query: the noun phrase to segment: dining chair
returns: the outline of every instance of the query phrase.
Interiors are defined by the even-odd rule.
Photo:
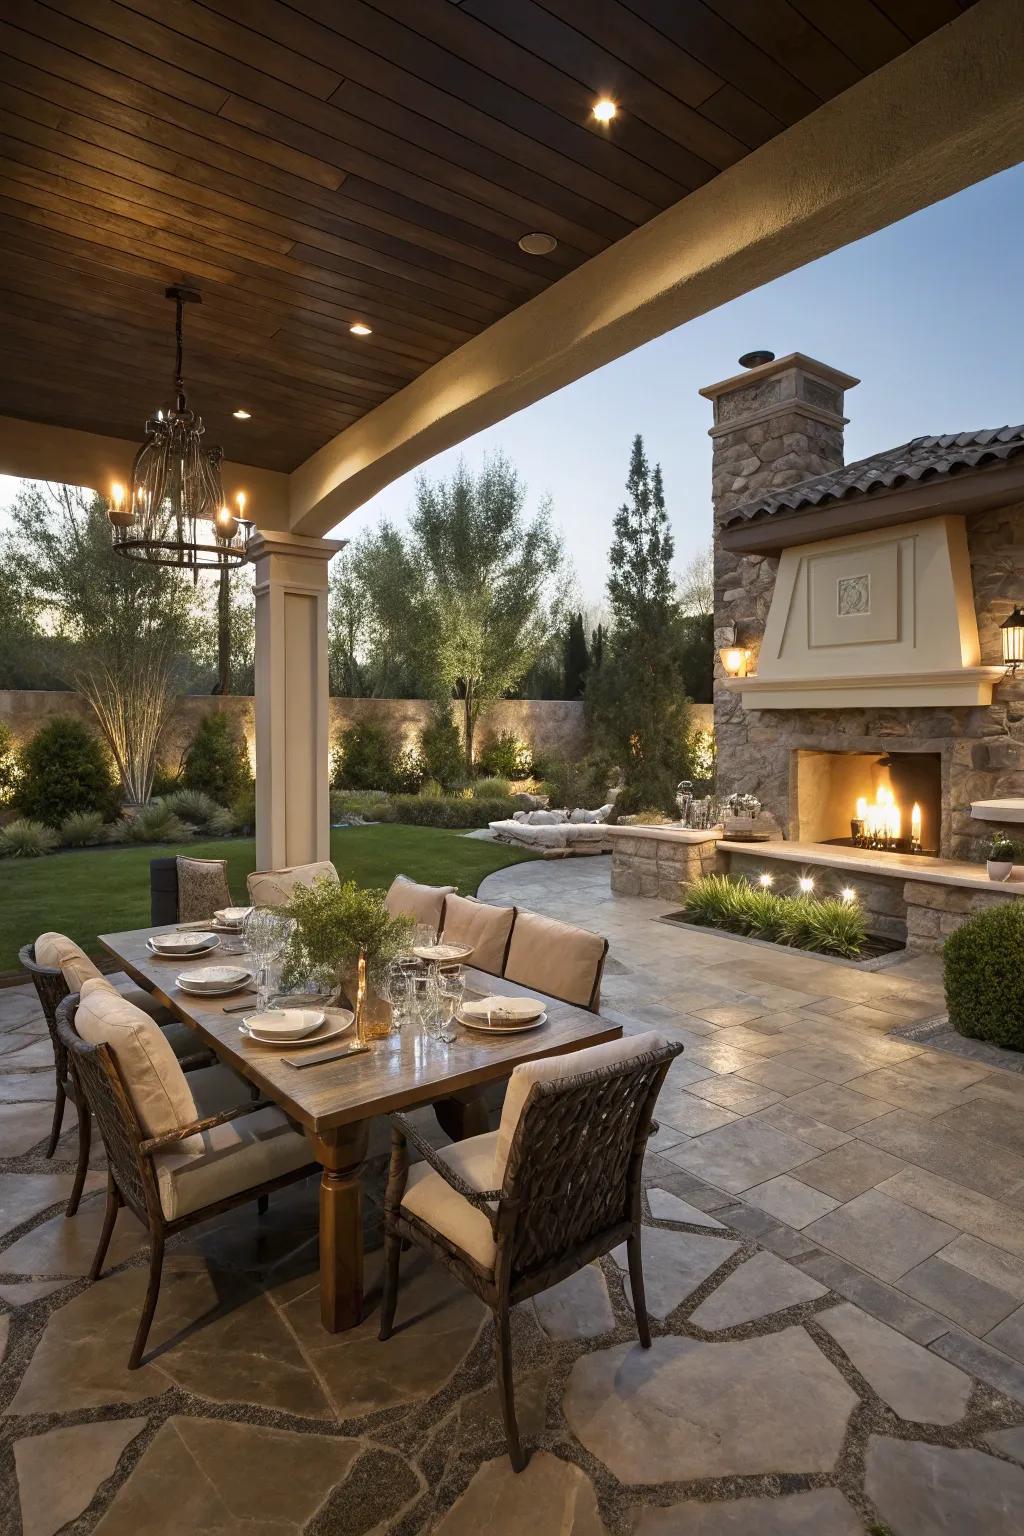
[[[601,980],[609,945],[607,939],[590,931],[537,914],[518,909],[503,973],[504,978],[532,988],[595,1013],[599,1011]]]
[[[71,993],[78,993],[86,980],[102,979],[152,1018],[187,1071],[210,1065],[214,1059],[211,1052],[199,1044],[193,1031],[170,1014],[153,997],[121,975],[105,977],[77,944],[65,935],[49,931],[19,950],[19,961],[32,979],[48,1029],[53,1052],[56,1086],[54,1112],[45,1158],[53,1158],[61,1133],[68,1100],[75,1106],[78,1120],[78,1163],[65,1214],[69,1217],[76,1215],[88,1169],[92,1127],[87,1103],[80,1102],[68,1066],[67,1052],[58,1038],[56,1012],[59,1004]]]
[[[253,905],[260,907],[276,907],[286,905],[297,885],[311,886],[318,879],[325,878],[336,884],[341,883],[338,871],[332,862],[325,860],[263,872],[251,872],[247,878],[248,895]]]
[[[126,1205],[148,1229],[150,1242],[149,1275],[144,1305],[128,1361],[128,1370],[140,1366],[159,1295],[166,1240],[185,1229],[255,1199],[263,1213],[269,1194],[317,1171],[307,1140],[275,1106],[250,1099],[218,1112],[203,1114],[234,1080],[239,1096],[245,1089],[240,1079],[219,1065],[194,1075],[212,1082],[193,1087],[151,1020],[132,1005],[87,980],[79,996],[68,996],[58,1007],[58,1036],[69,1057],[71,1070],[99,1126],[108,1158],[108,1187],[103,1224],[89,1279],[99,1279],[119,1210]]]
[[[411,1242],[424,1250],[489,1307],[494,1316],[497,1383],[511,1464],[517,1473],[526,1465],[516,1419],[510,1350],[510,1308],[562,1281],[625,1241],[638,1340],[647,1349],[651,1340],[645,1301],[641,1248],[641,1169],[655,1103],[671,1063],[684,1047],[650,1032],[516,1067],[511,1076],[498,1129],[436,1150],[401,1113],[392,1114],[392,1148],[385,1202],[385,1272],[379,1337],[387,1341],[394,1326],[402,1246]],[[409,1143],[424,1159],[410,1170]]]
[[[233,905],[227,874],[227,861],[223,859],[208,860],[189,856],[165,856],[150,860],[151,923],[154,927],[179,922],[204,922],[212,919],[217,910]]]
[[[435,935],[440,933],[443,924],[446,897],[456,894],[456,886],[430,886],[415,882],[400,874],[395,877],[386,895],[385,904],[390,916],[405,916],[433,928]]]
[[[442,941],[470,946],[473,952],[466,962],[475,968],[496,976],[502,975],[517,914],[517,908],[497,906],[470,897],[448,894],[443,909]]]

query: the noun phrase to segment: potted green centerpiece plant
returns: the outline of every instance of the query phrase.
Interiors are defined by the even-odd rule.
[[[1010,878],[1015,860],[1020,851],[1018,845],[1004,833],[994,833],[984,845],[988,877],[993,881],[1004,882]]]
[[[338,883],[323,876],[308,886],[296,886],[286,911],[296,922],[285,964],[284,980],[287,985],[302,977],[312,977],[317,985],[330,992],[332,1003],[344,1001],[355,1010],[357,997],[357,970],[361,952],[365,955],[366,968],[365,1021],[368,1034],[387,1034],[391,1028],[390,1008],[380,995],[389,965],[409,947],[413,926],[412,919],[392,916],[386,908],[384,890],[358,887],[353,880]]]

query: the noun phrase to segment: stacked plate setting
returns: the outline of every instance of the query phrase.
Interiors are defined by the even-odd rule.
[[[220,932],[235,934],[241,934],[245,920],[253,910],[251,906],[244,907],[230,907],[223,909],[219,909],[214,912],[213,927]]]
[[[485,1033],[500,1034],[511,1034],[536,1029],[545,1023],[547,1018],[543,1003],[535,998],[499,995],[491,995],[463,1004],[457,1015],[458,1021],[469,1028]]]
[[[147,947],[152,953],[163,958],[179,959],[196,957],[209,952],[218,946],[220,941],[215,933],[206,931],[178,932],[155,935],[146,940]]]
[[[179,974],[176,978],[176,984],[183,992],[198,996],[220,996],[235,992],[252,982],[252,973],[242,967],[227,965],[203,967]]]
[[[241,1033],[262,1044],[283,1046],[317,1044],[344,1033],[353,1026],[354,1016],[348,1009],[332,1009],[329,1017],[320,1009],[273,1009],[245,1016],[239,1028]]]

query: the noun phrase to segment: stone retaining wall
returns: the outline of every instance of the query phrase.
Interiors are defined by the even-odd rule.
[[[1021,899],[1019,894],[1001,889],[995,882],[990,890],[973,890],[921,882],[906,882],[903,891],[906,910],[907,948],[918,952],[941,953],[946,938],[975,913],[987,910],[996,904]]]

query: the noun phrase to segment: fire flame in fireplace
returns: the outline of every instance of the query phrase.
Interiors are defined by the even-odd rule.
[[[863,845],[878,848],[895,848],[902,839],[903,814],[890,787],[879,785],[873,803],[863,796],[856,800],[855,818],[860,825]],[[920,804],[915,802],[912,807],[910,819],[910,844],[912,852],[921,848],[922,814]]]

